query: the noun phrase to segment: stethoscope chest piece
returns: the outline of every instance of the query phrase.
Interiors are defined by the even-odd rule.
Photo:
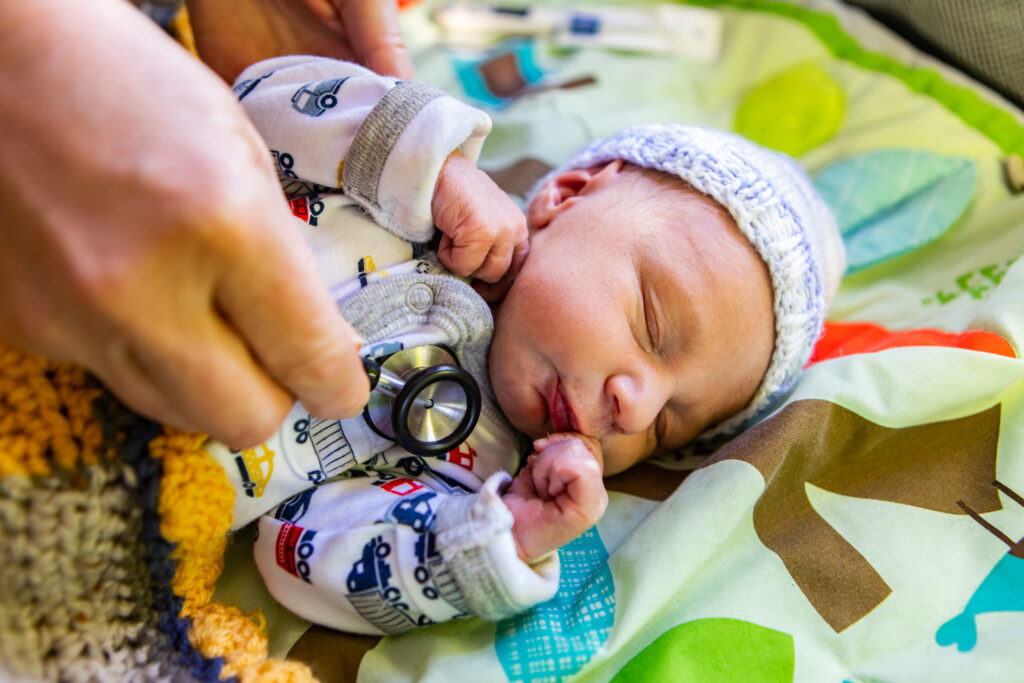
[[[437,456],[455,449],[470,435],[480,416],[481,399],[478,385],[470,374],[457,365],[457,361],[448,350],[440,346],[426,345],[397,351],[379,363],[372,359],[363,359],[373,389],[363,415],[367,422],[378,434],[401,444],[407,451],[424,456]]]

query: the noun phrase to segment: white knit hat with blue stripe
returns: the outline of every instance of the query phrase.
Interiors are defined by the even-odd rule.
[[[845,249],[834,218],[799,165],[792,158],[767,149],[735,134],[700,127],[668,124],[630,127],[612,136],[592,142],[547,177],[576,168],[584,168],[615,159],[676,175],[729,210],[740,230],[768,266],[774,296],[775,342],[770,364],[750,404],[739,413],[701,434],[701,441],[734,434],[776,408],[791,391],[822,332],[826,312],[845,268]]]

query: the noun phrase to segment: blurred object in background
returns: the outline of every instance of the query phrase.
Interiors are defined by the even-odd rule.
[[[453,3],[439,8],[432,18],[443,30],[442,39],[450,45],[487,45],[508,37],[526,37],[550,40],[552,44],[562,47],[599,47],[628,51],[662,53],[704,61],[717,59],[720,50],[721,18],[717,12],[702,8],[672,4],[633,5],[553,8],[549,7],[509,7],[471,3]]]
[[[166,29],[168,28],[181,8],[184,6],[183,0],[131,0],[140,10],[161,26]]]
[[[1019,107],[1024,108],[1024,4],[1019,0],[844,0],[849,4],[864,8],[875,18],[920,48],[951,64],[1000,93]]]

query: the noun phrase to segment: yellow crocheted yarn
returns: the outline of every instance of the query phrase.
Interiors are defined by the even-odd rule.
[[[201,448],[206,436],[165,428],[164,433],[150,442],[150,456],[163,462],[158,505],[161,534],[176,547],[171,556],[177,560],[177,568],[172,585],[174,592],[185,599],[182,616],[190,616],[196,607],[207,604],[213,595],[214,585],[222,570],[226,536],[230,527],[234,493],[223,471]]]
[[[184,599],[181,615],[191,618],[189,638],[195,648],[205,657],[223,657],[222,679],[236,675],[241,683],[308,683],[317,680],[306,665],[267,657],[267,640],[263,615],[257,614],[255,620],[233,606],[210,602],[218,578],[223,568],[223,558],[234,502],[234,491],[222,469],[202,448],[206,436],[165,428],[164,433],[150,443],[150,456],[163,462],[158,505],[162,535],[177,546],[172,555],[178,562],[172,585],[173,592]]]
[[[92,403],[101,392],[81,368],[53,362],[0,345],[0,477],[15,474],[46,476],[54,474],[55,468],[72,474],[77,464],[92,465],[98,462],[103,441],[101,426],[93,418]]]
[[[258,614],[255,621],[233,606],[210,602],[218,578],[223,568],[223,559],[234,499],[234,491],[221,467],[202,449],[206,436],[165,428],[164,433],[151,441],[150,456],[163,462],[158,505],[162,535],[177,546],[172,555],[178,562],[172,585],[173,592],[184,599],[181,615],[191,619],[189,638],[195,648],[205,657],[223,657],[222,678],[237,676],[242,683],[259,682],[307,683],[316,680],[309,668],[303,664],[268,658],[264,618]]]
[[[260,611],[248,616],[235,607],[214,602],[193,612],[189,639],[200,652],[209,657],[221,656],[225,659],[221,677],[237,676],[241,683],[307,683],[316,680],[309,668],[304,664],[267,657],[267,638],[264,632],[265,620]]]

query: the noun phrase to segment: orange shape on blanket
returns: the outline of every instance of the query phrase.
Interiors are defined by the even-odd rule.
[[[969,331],[958,334],[932,329],[920,329],[900,331],[889,330],[877,324],[829,321],[825,323],[823,334],[817,343],[808,365],[824,360],[861,353],[870,353],[890,348],[914,346],[941,346],[986,352],[1013,358],[1017,357],[1013,347],[1003,338],[992,332],[976,330]]]

